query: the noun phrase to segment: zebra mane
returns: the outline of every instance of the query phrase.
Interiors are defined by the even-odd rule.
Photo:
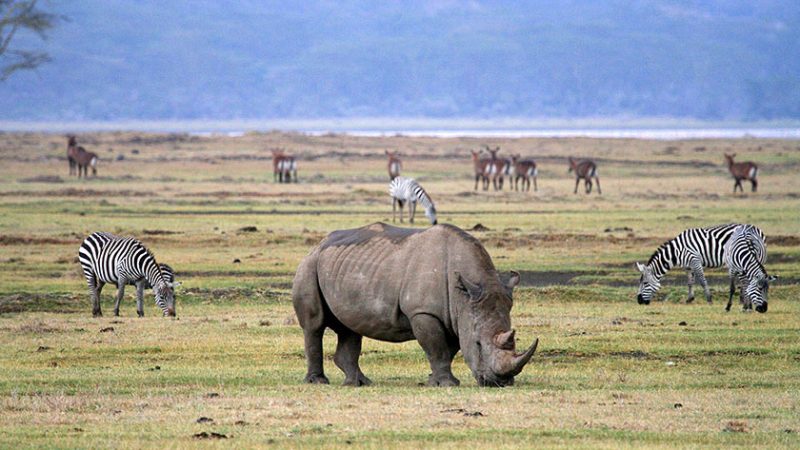
[[[750,239],[747,239],[746,242],[748,249],[753,256],[753,260],[757,265],[757,266],[766,277],[768,274],[765,267],[764,266],[759,259],[755,256],[757,253],[755,247]]]
[[[674,239],[670,239],[659,246],[651,256],[648,261],[646,265],[649,266],[661,255],[665,253],[666,248],[674,241]]]

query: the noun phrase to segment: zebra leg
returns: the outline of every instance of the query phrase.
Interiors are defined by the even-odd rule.
[[[602,194],[601,188],[600,185],[599,177],[596,176],[595,178],[598,190],[598,194]]]
[[[119,307],[122,299],[124,295],[125,284],[125,280],[121,279],[117,283],[117,287],[118,289],[115,304],[114,315],[119,317]]]
[[[417,314],[411,318],[412,331],[426,355],[432,372],[427,381],[428,386],[457,386],[461,383],[452,373],[451,366],[453,358],[458,350],[457,343],[452,342],[439,320],[427,314]]]
[[[687,304],[693,302],[695,298],[695,296],[693,290],[694,280],[695,282],[694,272],[691,270],[687,270],[688,286],[688,297],[686,301]]]
[[[732,299],[734,295],[735,291],[735,276],[731,275],[730,279],[729,300],[724,311],[729,312],[732,305]]]
[[[146,280],[141,280],[136,284],[137,292],[136,290],[137,308],[137,313],[138,317],[144,317],[143,304],[143,298]]]
[[[337,348],[334,357],[334,362],[338,368],[342,370],[345,374],[345,378],[344,385],[357,386],[364,386],[372,384],[371,380],[364,375],[359,366],[358,361],[360,356],[362,344],[362,336],[357,334],[350,330],[346,329],[337,330],[338,340]]]
[[[703,288],[705,297],[708,304],[712,304],[712,300],[710,290],[708,286],[706,278],[705,278],[701,263],[698,260],[697,266],[694,270],[696,279]]]
[[[92,300],[93,304],[93,317],[101,317],[102,315],[101,307],[100,302],[100,295],[105,283],[101,281],[97,281],[94,278],[87,280],[89,288],[90,296]]]
[[[393,211],[392,222],[395,223],[396,219],[396,212],[397,202],[395,198],[392,198],[392,207]]]
[[[400,200],[396,201],[398,202],[399,211],[400,223],[403,223],[404,218],[403,217],[404,213],[403,210],[404,202]]]
[[[409,217],[409,221],[412,225],[414,222],[415,213],[416,207],[416,202],[409,202],[408,207]]]
[[[538,192],[537,179],[536,175],[535,177],[534,175],[533,178],[534,191]],[[529,186],[530,188],[530,183]]]

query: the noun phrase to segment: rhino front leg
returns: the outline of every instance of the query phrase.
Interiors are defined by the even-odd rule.
[[[371,385],[372,381],[364,375],[359,366],[358,361],[360,356],[362,343],[362,336],[346,329],[337,331],[338,339],[337,348],[334,357],[334,362],[345,374],[345,378],[344,385],[357,386],[364,386]]]
[[[457,349],[449,343],[446,331],[440,320],[428,314],[417,314],[411,320],[412,330],[417,340],[425,352],[430,364],[432,372],[427,381],[428,386],[458,386],[461,382],[452,374],[451,365]]]

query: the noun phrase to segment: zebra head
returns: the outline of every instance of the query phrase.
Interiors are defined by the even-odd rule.
[[[428,208],[426,208],[425,213],[432,225],[437,225],[438,222],[437,218],[435,206],[432,205]]]
[[[765,275],[762,277],[753,277],[745,289],[745,295],[746,297],[757,312],[764,313],[768,311],[768,298],[769,282],[774,280],[778,277]]]
[[[636,267],[641,274],[637,298],[638,303],[646,305],[650,303],[654,295],[660,288],[660,279],[653,274],[652,268],[637,262]]]
[[[175,284],[167,282],[160,283],[153,289],[157,305],[162,309],[164,316],[169,316],[176,317],[175,305],[174,288]]]

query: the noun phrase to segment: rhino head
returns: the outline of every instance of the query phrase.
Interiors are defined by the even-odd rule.
[[[479,385],[499,387],[513,385],[515,375],[519,374],[535,352],[538,342],[538,338],[525,352],[516,353],[515,331],[510,327],[510,312],[512,305],[512,290],[520,281],[519,273],[513,272],[507,281],[502,282],[497,274],[493,273],[493,279],[483,283],[471,281],[456,272],[456,283],[457,295],[461,295],[467,306],[458,312],[458,336],[461,350],[467,364],[470,368]]]

